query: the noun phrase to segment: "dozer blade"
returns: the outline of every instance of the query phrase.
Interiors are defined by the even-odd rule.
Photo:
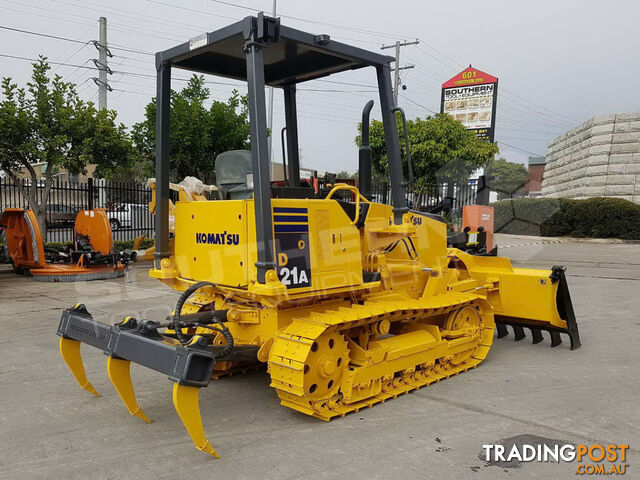
[[[199,405],[199,392],[200,388],[182,385],[176,382],[173,387],[173,400],[174,406],[184,426],[191,438],[196,448],[217,458],[221,458],[219,455],[211,445],[207,439],[204,432]]]
[[[62,357],[80,386],[85,390],[99,397],[100,395],[88,379],[87,379],[80,352],[80,346],[81,342],[61,337],[59,343],[59,349]]]
[[[108,375],[114,387],[131,415],[135,416],[148,423],[152,423],[149,419],[138,405],[132,383],[130,373],[130,361],[118,359],[110,356],[107,361],[107,365]]]
[[[469,271],[470,276],[483,284],[479,289],[486,289],[487,297],[494,309],[498,339],[508,335],[507,325],[512,327],[516,342],[526,337],[525,328],[531,330],[534,344],[539,343],[543,340],[542,331],[546,329],[550,334],[552,348],[562,344],[561,334],[569,335],[572,351],[581,346],[578,327],[565,275],[565,266],[554,266],[549,270],[543,270],[524,268],[513,268],[508,258],[501,257],[473,256],[455,249],[450,249],[449,254],[458,268],[463,267]]]
[[[498,313],[495,318],[499,339],[507,334],[506,325],[513,327],[515,341],[521,340],[526,337],[524,326],[531,330],[533,344],[540,343],[543,339],[542,330],[547,330],[550,334],[552,348],[562,344],[561,333],[568,334],[570,341],[570,349],[575,350],[581,346],[578,327],[565,275],[565,266],[553,266],[549,275],[550,285],[545,284],[544,279],[539,279],[540,288],[548,287],[553,294],[551,305],[544,305],[546,297],[536,298],[534,294],[535,290],[531,289],[527,292],[521,291],[519,295],[526,295],[531,313],[534,318],[513,315],[513,311],[518,312],[519,308],[514,308],[512,312],[507,306],[504,313]],[[501,299],[503,304],[509,305],[509,300],[503,294],[503,290],[501,287]],[[509,287],[507,282],[505,290]],[[536,319],[535,313],[539,313]],[[528,275],[532,277],[536,274]]]

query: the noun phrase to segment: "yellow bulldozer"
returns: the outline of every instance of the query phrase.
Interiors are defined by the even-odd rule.
[[[281,25],[279,20],[259,14],[156,54],[157,78],[156,247],[150,276],[181,292],[173,313],[165,319],[127,318],[114,326],[96,322],[83,304],[63,311],[58,330],[60,352],[81,387],[97,395],[85,372],[79,350],[82,343],[106,352],[109,378],[130,413],[149,422],[136,400],[130,376],[131,361],[167,375],[173,383],[173,405],[197,449],[218,456],[205,435],[198,401],[200,389],[213,379],[264,363],[282,405],[325,421],[368,407],[476,367],[487,357],[497,328],[499,338],[511,326],[518,341],[529,328],[536,344],[549,332],[553,347],[561,343],[560,334],[569,334],[572,350],[581,344],[563,267],[538,270],[512,267],[508,258],[471,255],[447,246],[446,222],[439,216],[407,208],[405,170],[399,144],[401,138],[395,118],[399,110],[393,103],[390,69],[392,58]],[[296,93],[297,84],[348,70],[372,68],[376,75],[392,189],[392,207],[371,200],[371,150],[368,146],[369,102],[363,113],[363,145],[360,150],[359,188],[341,183],[319,192],[300,183]],[[247,81],[252,150],[222,153],[216,160],[217,198],[182,199],[174,204],[169,199],[169,113],[171,70],[177,68]],[[274,186],[270,181],[265,99],[265,85],[283,89],[286,116],[287,186]],[[170,226],[170,207],[174,223]]]

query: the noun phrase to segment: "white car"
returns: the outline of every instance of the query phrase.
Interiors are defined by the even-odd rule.
[[[149,215],[148,206],[143,204],[134,204],[124,203],[119,205],[112,210],[107,212],[111,228],[114,231],[123,228],[132,228],[139,225],[143,217]]]

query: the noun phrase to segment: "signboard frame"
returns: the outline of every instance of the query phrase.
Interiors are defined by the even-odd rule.
[[[493,89],[490,126],[486,127],[476,128],[465,125],[466,129],[475,133],[478,138],[486,139],[493,144],[495,137],[495,130],[497,106],[498,78],[483,72],[475,68],[470,66],[447,81],[442,84],[441,95],[441,104],[440,113],[445,113],[445,102],[446,92],[454,88],[469,88],[489,85],[493,85]],[[475,72],[473,78],[481,80],[475,83],[472,78],[468,78],[471,72]]]

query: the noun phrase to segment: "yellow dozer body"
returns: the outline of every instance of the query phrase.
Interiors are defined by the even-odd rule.
[[[363,199],[354,187],[337,185],[325,200],[272,199],[272,210],[277,269],[268,271],[266,284],[256,283],[254,264],[256,259],[254,200],[177,201],[172,257],[163,260],[160,268],[149,273],[175,289],[194,294],[191,298],[181,297],[180,316],[187,328],[157,333],[162,325],[129,318],[118,326],[106,326],[95,336],[96,324],[82,306],[66,311],[61,322],[61,352],[80,384],[89,391],[95,391],[84,375],[78,347],[81,340],[110,352],[109,376],[131,413],[146,419],[135,399],[128,370],[130,360],[164,372],[175,380],[174,395],[175,406],[197,447],[214,454],[204,435],[199,413],[197,390],[212,378],[246,368],[258,362],[267,364],[272,386],[283,405],[324,420],[358,410],[473,368],[486,358],[493,342],[495,323],[513,325],[518,340],[524,326],[534,331],[534,342],[542,338],[541,330],[550,331],[554,345],[562,331],[570,334],[573,349],[580,345],[562,268],[541,270],[513,268],[507,258],[469,255],[446,247],[446,224],[431,215],[414,212],[405,213],[402,224],[394,224],[392,208]],[[173,354],[166,359],[175,362],[181,349],[193,363],[185,368],[183,377],[172,376],[172,371],[158,367],[163,349],[144,351],[147,342],[160,344]],[[332,196],[342,189],[355,194],[357,202],[338,201]],[[235,353],[218,356],[231,342]],[[146,340],[136,347],[132,339]],[[104,343],[95,345],[96,337]]]
[[[578,331],[562,266],[539,270],[513,268],[508,258],[473,256],[447,246],[446,225],[442,217],[410,210],[407,199],[413,176],[405,114],[393,101],[390,57],[338,42],[329,37],[292,29],[261,13],[156,54],[157,77],[155,217],[156,221],[153,277],[181,292],[172,314],[164,319],[125,318],[120,324],[106,325],[95,321],[83,304],[64,311],[58,329],[61,354],[81,387],[97,395],[97,391],[87,379],[80,354],[81,342],[95,347],[108,355],[107,369],[112,383],[130,413],[149,422],[136,400],[129,372],[131,361],[166,375],[173,381],[173,404],[198,450],[218,456],[204,434],[198,402],[200,388],[207,386],[211,379],[265,363],[273,386],[283,406],[325,420],[356,411],[476,367],[489,354],[496,326],[501,337],[510,324],[517,340],[523,338],[525,326],[532,331],[534,344],[542,340],[542,330],[550,332],[552,346],[559,345],[561,332],[569,335],[572,349],[579,346]],[[372,150],[369,146],[369,115],[375,101],[371,100],[364,106],[359,157],[359,189],[342,183],[327,189],[303,183],[300,174],[296,102],[296,84],[356,69],[375,70],[393,206],[371,202]],[[247,82],[251,151],[234,150],[218,154],[215,164],[216,183],[215,198],[181,192],[175,204],[170,194],[170,129],[171,71],[180,68]],[[272,182],[264,92],[267,85],[284,90],[288,178],[282,183]],[[396,113],[402,118],[405,159],[401,158]],[[410,179],[404,180],[405,163]]]

